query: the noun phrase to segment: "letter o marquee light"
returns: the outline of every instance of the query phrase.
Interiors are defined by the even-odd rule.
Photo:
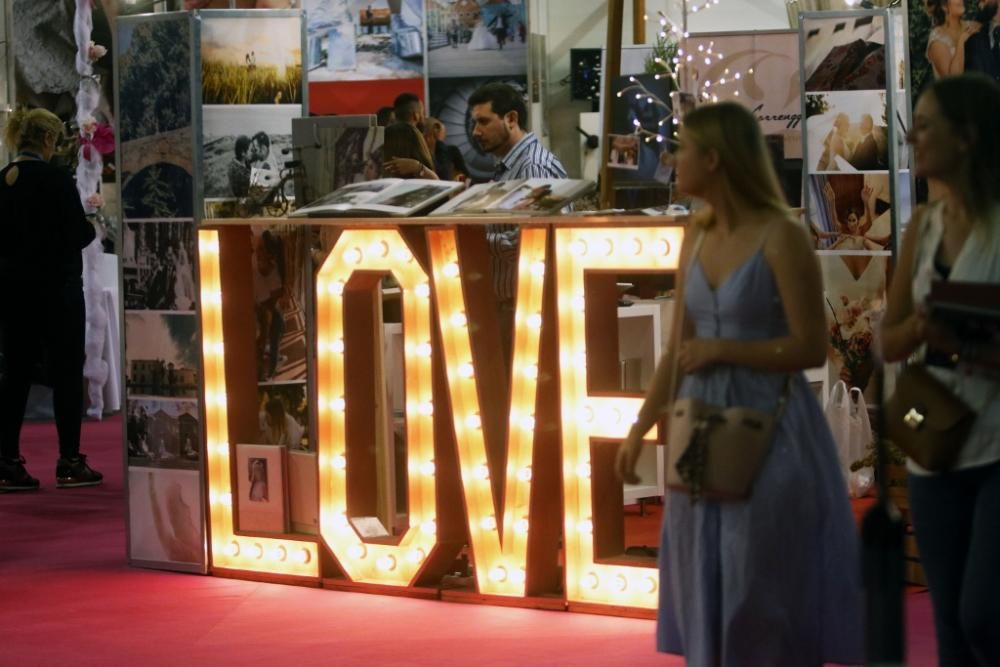
[[[396,229],[344,230],[317,276],[318,437],[320,533],[346,574],[355,582],[410,586],[436,544],[436,505],[433,462],[434,452],[430,284],[427,276]],[[405,358],[406,431],[410,525],[397,545],[364,543],[347,518],[347,476],[346,405],[351,399],[345,386],[344,311],[343,289],[355,271],[390,271],[401,287]]]

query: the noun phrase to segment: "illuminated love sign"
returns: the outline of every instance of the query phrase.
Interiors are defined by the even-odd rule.
[[[467,533],[480,594],[525,597],[529,565],[527,555],[532,528],[533,456],[537,438],[536,413],[543,323],[556,315],[559,362],[553,365],[559,385],[565,587],[567,601],[655,609],[659,582],[657,569],[602,562],[595,554],[591,441],[624,439],[641,403],[640,397],[588,395],[584,279],[586,272],[676,271],[684,229],[674,226],[602,227],[598,226],[524,226],[521,231],[505,448],[506,469],[494,471],[487,456],[482,418],[485,377],[478,371],[485,361],[474,354],[468,314],[471,296],[463,289],[463,260],[455,226],[426,230],[428,274],[399,229],[344,229],[316,277],[317,389],[320,537],[347,578],[356,583],[400,587],[414,586],[439,547],[435,449],[443,424],[434,422],[435,404],[450,409],[450,436],[456,444],[460,487],[467,515]],[[392,274],[400,286],[404,338],[409,527],[391,544],[363,540],[348,519],[349,437],[346,414],[354,398],[344,370],[351,347],[345,343],[345,292],[356,276]],[[199,231],[202,295],[202,315],[212,563],[214,567],[313,578],[320,577],[318,545],[305,537],[262,538],[237,535],[234,529],[225,376],[219,231]],[[443,363],[447,387],[434,389],[434,363]],[[499,475],[504,479],[502,498],[497,498],[490,479]],[[542,308],[547,289],[553,290],[554,315]],[[558,502],[554,488],[541,489]]]

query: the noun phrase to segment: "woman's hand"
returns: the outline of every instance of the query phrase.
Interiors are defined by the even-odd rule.
[[[641,435],[636,434],[636,429],[631,429],[626,439],[621,442],[617,452],[615,464],[615,471],[618,478],[628,484],[637,484],[641,481],[635,470],[642,446],[642,440]]]
[[[971,37],[979,31],[981,27],[979,23],[975,22],[970,22],[963,25],[962,31],[959,37],[959,47],[963,46]]]
[[[861,198],[864,204],[868,204],[870,202],[873,192],[873,188],[869,185],[866,184],[863,188],[861,192]]]
[[[718,363],[719,357],[719,339],[691,338],[681,343],[678,359],[679,370],[686,375]]]
[[[417,160],[406,158],[396,158],[394,157],[384,163],[384,172],[394,177],[418,177],[423,173],[425,166]]]

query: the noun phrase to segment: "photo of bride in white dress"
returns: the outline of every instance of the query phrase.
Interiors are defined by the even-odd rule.
[[[528,28],[524,0],[432,0],[427,6],[428,46],[428,70],[431,77],[520,75],[526,73]]]

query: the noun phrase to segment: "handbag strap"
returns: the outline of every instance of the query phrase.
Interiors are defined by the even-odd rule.
[[[679,353],[684,331],[685,319],[685,295],[686,279],[699,255],[706,233],[705,227],[699,225],[698,234],[691,249],[691,253],[685,266],[679,274],[675,289],[675,299],[670,351],[672,355],[669,382],[668,402],[662,410],[669,411],[678,394],[679,388],[678,376],[679,372]],[[788,373],[779,396],[776,411],[775,422],[779,421],[785,409],[791,390],[793,374]],[[772,223],[768,223],[760,243],[765,243]],[[693,222],[689,224],[699,224]]]

